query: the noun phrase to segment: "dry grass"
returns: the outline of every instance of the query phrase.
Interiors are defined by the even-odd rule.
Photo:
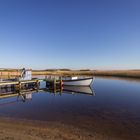
[[[52,71],[54,72],[50,71],[33,71],[33,75],[69,75],[67,76],[72,75],[81,75],[96,76],[112,76],[125,77],[129,77],[140,78],[140,70],[92,70],[82,71],[78,70],[74,70],[72,71]]]
[[[112,76],[123,77],[127,77],[140,78],[140,70],[83,70],[85,71],[79,70],[53,70],[54,71],[50,70],[32,70],[32,74],[35,75],[54,75],[69,76],[80,75],[95,76]],[[10,71],[6,70],[7,71],[3,70],[0,70],[0,76],[16,76],[20,75],[20,71],[19,73],[16,69],[15,71],[13,70],[14,71],[8,70]]]
[[[96,75],[103,76],[114,76],[125,77],[129,77],[140,78],[140,70],[110,70],[106,71],[108,70],[104,71],[96,70],[98,71],[94,71],[95,76]]]

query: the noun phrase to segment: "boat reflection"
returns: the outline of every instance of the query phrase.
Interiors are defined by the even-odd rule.
[[[95,93],[91,87],[89,86],[64,86],[63,88],[63,92],[68,93],[76,94],[74,93],[76,93],[88,95],[95,95]]]
[[[95,93],[91,87],[89,86],[90,87],[74,86],[64,86],[60,88],[51,88],[47,87],[43,88],[32,86],[34,87],[31,87],[25,88],[21,90],[17,90],[14,88],[10,87],[4,88],[0,88],[0,105],[4,105],[6,103],[2,102],[2,99],[6,99],[14,97],[17,97],[13,99],[15,100],[13,101],[12,102],[12,103],[20,101],[24,102],[27,101],[31,101],[33,97],[31,96],[35,93],[41,93],[41,92],[54,94],[54,95],[58,94],[61,95],[66,93],[73,94],[78,94],[93,95],[91,96],[95,95]],[[11,103],[11,100],[10,101]]]

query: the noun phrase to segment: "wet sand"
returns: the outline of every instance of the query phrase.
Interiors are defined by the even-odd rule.
[[[73,121],[73,124],[60,122],[55,122],[51,121],[47,122],[39,121],[23,120],[11,118],[0,118],[0,140],[26,140],[24,139],[31,140],[139,140],[140,136],[140,134],[138,133],[134,133],[137,135],[133,136],[135,129],[134,130],[128,129],[132,127],[127,127],[127,124],[119,124],[114,121],[110,122],[110,123],[105,120],[97,120],[93,123],[89,125],[90,120],[86,120],[83,125],[80,121],[78,126],[76,126]],[[131,124],[134,129],[133,125],[135,124]]]
[[[6,118],[0,118],[0,140],[23,140],[27,139],[28,140],[93,140],[97,138],[96,137],[100,138],[99,137],[85,131],[81,129],[74,127],[70,125],[67,125],[55,122],[46,122],[36,121],[22,120],[18,120]]]

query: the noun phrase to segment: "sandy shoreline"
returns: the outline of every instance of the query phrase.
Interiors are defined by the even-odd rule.
[[[31,140],[94,140],[100,138],[101,140],[102,136],[94,135],[88,132],[84,132],[86,131],[78,128],[76,128],[70,125],[67,125],[55,122],[47,122],[37,121],[21,120],[17,120],[9,118],[0,118],[0,140],[26,140],[24,139]]]
[[[90,131],[90,125],[88,130],[86,127],[86,129],[79,127],[74,126],[76,125],[66,124],[61,122],[57,122],[49,121],[51,122],[36,121],[10,118],[4,118],[0,117],[0,140],[26,140],[24,139],[31,140],[133,140],[139,140],[139,135],[135,136],[128,134],[129,135],[122,134],[126,132],[124,131],[123,133],[123,130],[120,125],[120,131],[116,132],[116,135],[113,131],[108,132],[108,126],[113,129],[113,123],[111,124],[107,124],[105,127],[103,123],[101,122],[96,123],[98,124],[93,124],[95,128],[94,127],[94,131]]]

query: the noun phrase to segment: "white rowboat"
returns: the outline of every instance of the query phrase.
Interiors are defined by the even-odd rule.
[[[93,80],[93,78],[83,78],[81,79],[75,79],[67,80],[63,80],[63,85],[76,86],[90,86]]]

